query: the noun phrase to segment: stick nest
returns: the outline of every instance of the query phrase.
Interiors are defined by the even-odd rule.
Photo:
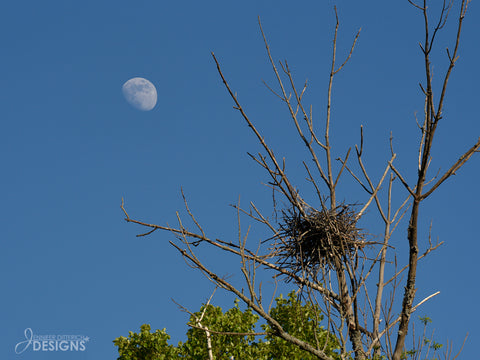
[[[365,236],[357,226],[357,214],[352,205],[341,205],[333,209],[316,210],[311,208],[306,211],[306,215],[299,214],[296,210],[283,211],[283,220],[280,224],[280,233],[279,237],[281,241],[276,244],[272,253],[278,258],[277,262],[281,267],[298,275],[307,274],[315,276],[321,268],[333,268],[343,262],[353,260],[359,250],[367,245],[364,240]]]

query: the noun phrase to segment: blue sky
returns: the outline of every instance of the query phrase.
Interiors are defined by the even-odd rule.
[[[268,177],[246,154],[261,150],[233,105],[218,76],[210,51],[214,51],[240,101],[279,156],[286,156],[291,175],[305,187],[299,161],[308,158],[293,133],[286,109],[261,83],[275,84],[256,20],[260,15],[274,58],[288,60],[298,84],[309,78],[306,102],[311,103],[320,125],[324,118],[334,19],[333,5],[337,4],[340,20],[339,57],[343,59],[359,26],[363,28],[352,60],[335,79],[332,118],[332,139],[336,147],[334,157],[343,156],[347,148],[359,142],[359,125],[365,125],[365,160],[373,175],[377,177],[388,158],[388,136],[393,132],[397,166],[411,182],[415,177],[415,163],[418,135],[413,113],[422,113],[423,101],[418,85],[423,79],[422,59],[417,42],[423,40],[421,15],[405,2],[304,1],[297,5],[286,1],[169,1],[4,1],[0,6],[1,123],[0,144],[2,203],[0,210],[0,270],[3,295],[0,300],[0,359],[115,359],[117,354],[111,340],[145,324],[167,329],[174,343],[185,338],[187,315],[179,310],[171,298],[195,312],[213,291],[212,284],[188,267],[168,242],[173,236],[158,232],[147,238],[134,237],[143,229],[124,222],[120,206],[122,197],[131,216],[160,224],[176,224],[175,211],[182,211],[181,186],[192,208],[210,235],[227,239],[237,236],[236,214],[228,204],[253,201],[270,212],[270,193],[262,184]],[[478,192],[479,160],[476,156],[427,201],[421,211],[421,231],[424,240],[432,219],[432,236],[447,243],[419,265],[418,299],[438,290],[442,292],[418,313],[433,318],[437,341],[461,343],[466,332],[471,333],[462,358],[473,359],[480,336],[476,309],[478,296]],[[471,4],[464,25],[459,60],[450,81],[444,117],[438,129],[431,170],[447,169],[479,136],[478,110],[480,72],[477,64],[480,9],[475,1]],[[14,349],[28,327],[36,334],[81,334],[91,338],[85,353],[25,352],[16,356]],[[141,112],[130,106],[121,95],[122,83],[135,76],[147,78],[157,87],[158,104],[151,112]],[[444,47],[453,46],[456,8],[432,55],[437,86],[447,65]],[[366,200],[361,188],[346,177],[339,187],[339,198],[351,203]],[[233,274],[231,259],[200,249],[200,254],[219,271]],[[218,292],[213,302],[227,308],[233,304],[231,296]],[[394,236],[400,250],[406,239],[405,222]],[[372,222],[371,233],[382,233]],[[397,186],[400,198],[404,190]]]

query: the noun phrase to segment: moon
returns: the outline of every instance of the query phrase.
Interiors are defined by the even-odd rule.
[[[134,107],[142,111],[148,111],[152,110],[155,106],[157,101],[157,92],[155,87],[149,80],[140,77],[136,77],[129,80],[123,84],[122,89],[123,94],[128,103],[129,103]]]

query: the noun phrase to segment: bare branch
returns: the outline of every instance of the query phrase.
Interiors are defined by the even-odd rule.
[[[270,158],[274,164],[276,170],[281,175],[282,181],[286,184],[288,191],[284,193],[287,198],[294,204],[296,204],[299,211],[303,213],[305,211],[298,200],[298,193],[294,189],[281,167],[279,165],[276,158],[273,153],[273,151],[269,148],[264,139],[250,120],[244,111],[239,102],[236,96],[232,91],[225,78],[222,72],[219,64],[213,52],[212,51],[212,56],[216,64],[218,72],[227,90],[234,101],[238,110],[239,110],[248,125],[252,130],[263,147],[267,152]],[[267,49],[268,51],[268,44]]]
[[[444,244],[443,240],[442,242],[440,242],[434,246],[430,246],[422,255],[418,257],[418,261],[425,257],[426,256],[431,252],[435,250],[439,247]],[[405,266],[393,275],[389,280],[384,283],[384,286],[386,286],[391,282],[397,278],[404,270],[408,269],[408,266],[410,265],[405,265]]]
[[[452,175],[455,175],[455,172],[461,168],[470,158],[480,147],[480,137],[479,137],[476,144],[474,145],[458,159],[456,163],[452,165],[448,171],[433,185],[431,189],[421,196],[422,200],[426,198],[430,195],[447,179]]]
[[[394,167],[392,163],[389,163],[390,167],[395,173],[399,178],[402,183],[406,189],[407,189],[411,196],[415,198],[416,196],[415,192],[410,188],[405,180],[395,167]]]

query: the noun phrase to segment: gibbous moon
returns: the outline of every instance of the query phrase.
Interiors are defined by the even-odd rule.
[[[123,84],[122,89],[123,94],[127,101],[134,107],[138,109],[143,111],[147,111],[151,110],[155,107],[157,100],[157,92],[155,86],[151,82],[146,79],[138,77],[136,77],[129,80]]]

